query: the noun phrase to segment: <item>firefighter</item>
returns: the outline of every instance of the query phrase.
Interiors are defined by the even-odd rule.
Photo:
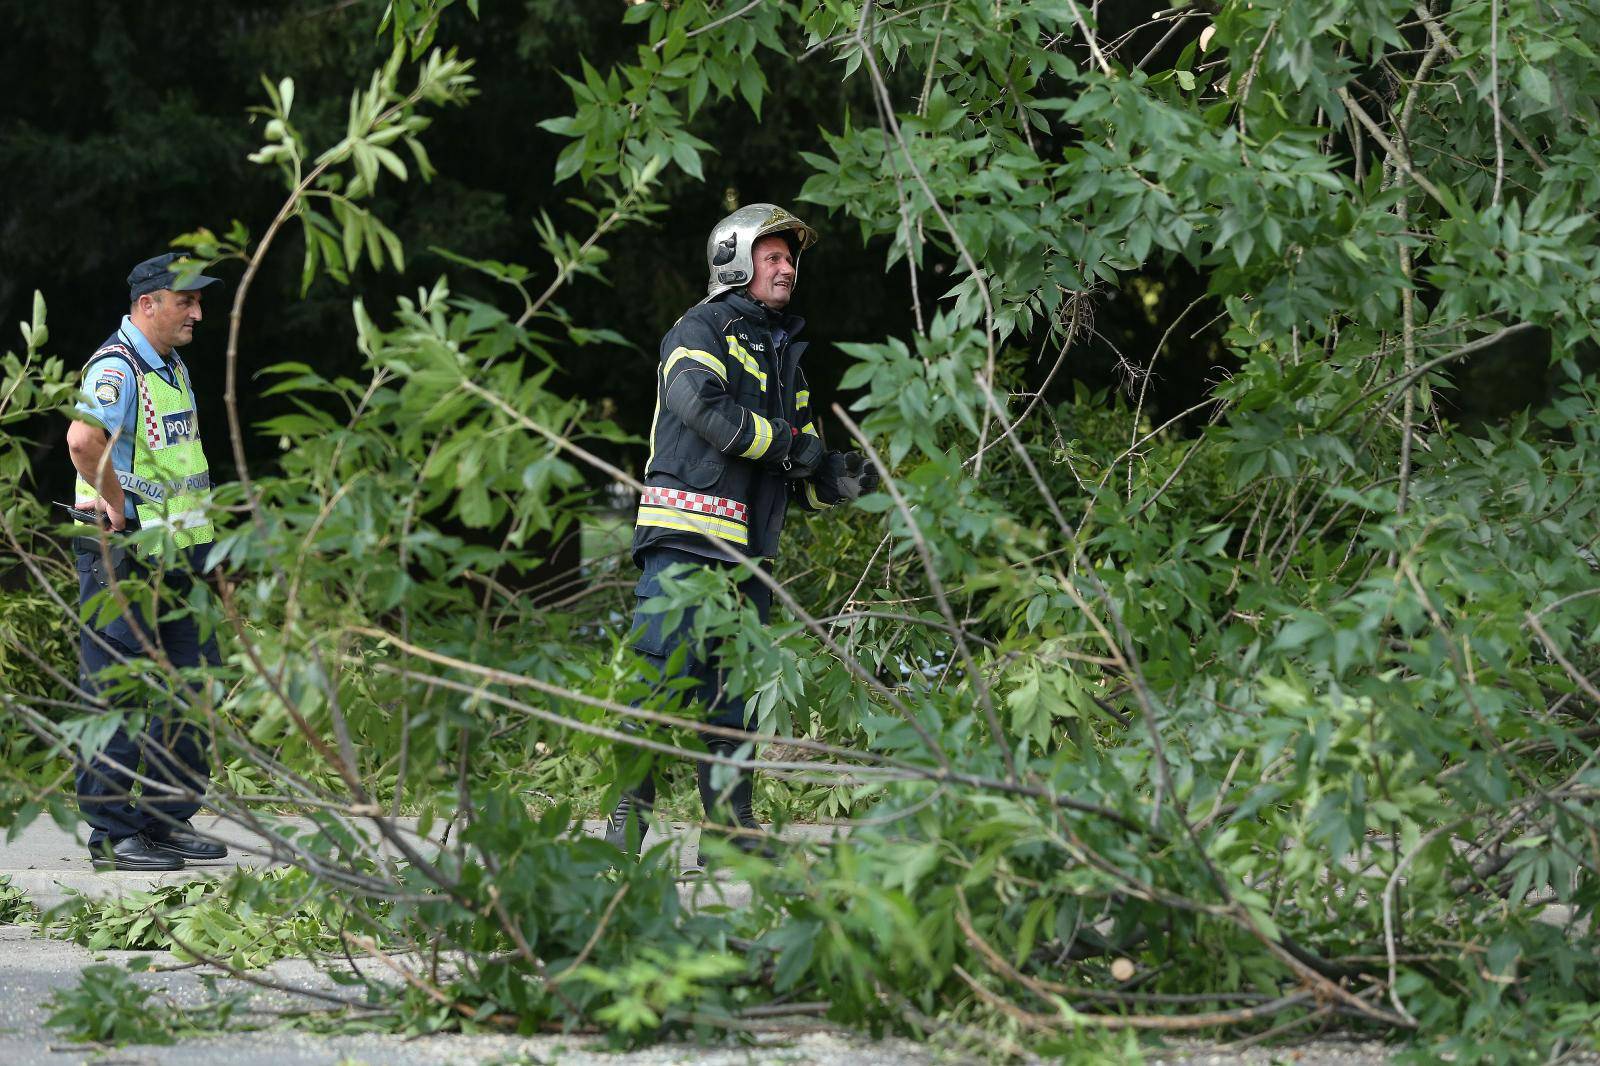
[[[714,226],[707,243],[708,295],[679,319],[661,341],[650,446],[632,546],[633,559],[641,569],[632,642],[652,670],[651,682],[664,679],[674,650],[689,644],[679,675],[696,681],[692,694],[707,710],[707,723],[731,729],[748,730],[745,700],[728,690],[713,648],[697,649],[692,641],[693,609],[667,630],[662,615],[644,613],[645,602],[661,593],[661,575],[671,568],[740,568],[732,549],[770,571],[789,503],[814,511],[854,499],[878,486],[878,474],[861,454],[826,449],[801,364],[807,342],[798,339],[805,321],[789,312],[802,252],[816,243],[817,233],[787,210],[763,203],[741,207]],[[759,846],[760,829],[752,812],[752,772],[738,771],[728,787],[713,789],[711,763],[698,763],[699,791],[707,823],[722,826],[746,850]],[[657,792],[651,776],[624,794],[608,820],[607,841],[637,854]],[[771,589],[748,574],[738,588],[766,623],[771,607]],[[708,751],[726,757],[738,751],[737,741],[707,733]]]
[[[66,434],[70,459],[77,473],[75,496],[78,513],[94,512],[107,538],[84,523],[74,542],[82,605],[99,599],[113,583],[135,577],[151,579],[158,571],[123,545],[122,533],[165,526],[179,554],[177,565],[159,568],[157,609],[139,601],[113,618],[101,611],[79,631],[85,689],[100,692],[102,671],[113,664],[144,658],[151,644],[177,669],[219,662],[215,637],[202,633],[193,617],[180,610],[198,577],[200,558],[215,537],[204,503],[211,479],[197,427],[194,393],[188,370],[176,350],[190,342],[202,318],[202,291],[218,280],[184,271],[175,252],[141,262],[128,276],[130,307],[114,333],[85,362],[76,419]],[[209,775],[203,738],[174,706],[137,708],[150,711],[143,730],[134,735],[120,725],[97,753],[79,760],[76,780],[80,814],[90,824],[89,848],[92,865],[102,869],[157,871],[181,869],[187,861],[223,859],[228,849],[196,834],[189,821],[199,808]],[[141,775],[148,779],[139,795],[134,788]]]

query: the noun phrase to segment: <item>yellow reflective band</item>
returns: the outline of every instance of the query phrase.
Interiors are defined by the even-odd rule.
[[[812,483],[808,482],[805,485],[805,493],[807,501],[811,507],[818,510],[823,509],[829,506],[820,500]]]
[[[751,443],[742,454],[743,458],[758,459],[763,457],[771,446],[773,435],[773,428],[771,422],[762,416],[752,412],[751,416],[754,421],[754,435]]]
[[[748,544],[748,534],[745,526],[737,522],[714,516],[695,514],[674,509],[651,506],[640,506],[636,525],[663,528],[681,531],[702,533],[742,545]]]
[[[727,380],[727,372],[724,362],[705,352],[678,347],[670,354],[663,368],[663,381],[677,362],[687,359],[700,363],[711,369],[723,380]]]
[[[812,435],[816,435],[815,423],[809,422],[802,428],[801,432]]]
[[[761,392],[767,392],[768,375],[761,369],[759,364],[741,344],[735,335],[726,335],[725,340],[728,345],[730,355],[738,361],[743,368],[758,380]]]
[[[661,408],[661,393],[658,389],[654,412],[652,418],[649,437],[649,453],[646,465],[644,469],[648,472],[654,464],[656,453],[656,434]]]
[[[810,399],[810,394],[809,390],[799,390],[796,397],[797,409],[809,405]]]

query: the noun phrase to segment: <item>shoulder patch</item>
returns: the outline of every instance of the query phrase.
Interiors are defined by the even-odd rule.
[[[93,392],[96,399],[105,405],[116,404],[120,398],[121,382],[118,378],[114,378],[107,376],[102,376],[95,384]]]

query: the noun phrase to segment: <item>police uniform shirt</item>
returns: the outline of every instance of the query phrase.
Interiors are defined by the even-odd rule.
[[[115,471],[129,472],[133,469],[133,451],[137,428],[138,388],[133,367],[121,353],[112,352],[94,359],[87,366],[76,409],[94,423],[101,425],[112,438],[111,464]],[[148,371],[156,372],[169,384],[180,387],[175,370],[156,350],[128,316],[124,316],[115,339],[108,342],[128,348],[141,360]],[[136,515],[133,495],[125,493],[125,514],[131,520]]]

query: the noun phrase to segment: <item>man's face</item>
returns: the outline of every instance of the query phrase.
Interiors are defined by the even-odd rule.
[[[151,295],[148,305],[141,299],[154,335],[149,338],[157,347],[166,350],[184,346],[192,340],[195,326],[202,318],[200,291],[173,292],[167,289]]]
[[[768,235],[757,240],[753,248],[754,276],[748,287],[751,295],[768,307],[781,310],[790,302],[797,277],[797,270],[787,241],[780,235]]]

